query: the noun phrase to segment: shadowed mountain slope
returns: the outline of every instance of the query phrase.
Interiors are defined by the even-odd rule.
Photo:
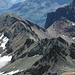
[[[49,13],[48,12],[46,23],[45,28],[47,28],[53,24],[54,22],[58,20],[62,17],[64,17],[69,20],[75,22],[75,15],[74,17],[75,13],[75,4],[74,0],[71,2],[72,3],[68,5],[57,9],[55,12]]]
[[[54,12],[50,13],[48,13],[46,22],[45,27],[46,29],[47,27],[48,32],[51,33],[52,31],[52,34],[56,34],[56,36],[61,36],[66,39],[69,40],[71,38],[73,40],[75,40],[75,1],[73,0],[69,5],[59,8]]]

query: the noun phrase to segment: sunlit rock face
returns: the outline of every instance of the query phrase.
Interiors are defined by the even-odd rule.
[[[38,45],[38,41],[40,41],[42,39],[46,38],[50,38],[51,34],[50,36],[49,34],[46,29],[45,29],[34,23],[28,20],[20,18],[20,17],[14,15],[8,14],[4,14],[6,15],[1,15],[0,18],[0,34],[1,32],[0,36],[1,46],[0,44],[1,50],[0,49],[1,53],[1,59],[0,59],[2,62],[0,63],[3,63],[0,69],[0,71],[3,75],[4,72],[6,72],[5,74],[14,71],[12,72],[16,72],[18,70],[25,70],[29,68],[37,61],[42,58],[42,55],[39,55],[36,50],[34,53],[30,50]],[[4,59],[8,59],[7,61]],[[9,73],[8,75],[10,75]]]

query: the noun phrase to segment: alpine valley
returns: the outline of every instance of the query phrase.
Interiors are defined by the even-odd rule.
[[[0,16],[0,75],[75,75],[75,0],[74,0],[69,4],[59,8],[54,12],[51,12],[47,14],[47,20],[46,18],[45,28],[42,27],[37,24],[30,21],[26,19],[20,17],[13,14],[4,14]],[[8,10],[9,13],[10,9],[14,10],[17,13],[19,9],[20,8],[18,6],[22,3],[16,4],[9,9]],[[40,5],[40,0],[37,1],[37,3],[38,1]],[[25,6],[25,2],[21,4],[24,4]],[[43,7],[39,9],[40,11]],[[34,4],[35,0],[33,0],[33,1]],[[15,9],[15,7],[18,7],[18,8]],[[34,17],[35,19],[38,17]],[[40,16],[41,14],[37,15]],[[31,1],[32,1],[32,0],[28,0]],[[45,4],[48,5],[50,4]],[[44,1],[42,0],[41,1]]]

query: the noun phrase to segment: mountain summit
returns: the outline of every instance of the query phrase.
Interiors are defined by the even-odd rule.
[[[47,18],[45,26],[45,28],[47,28],[51,25],[56,21],[60,19],[62,17],[64,17],[69,20],[75,22],[75,1],[74,0],[71,2],[72,3],[68,5],[63,7],[58,8],[55,12],[52,12],[47,14]]]
[[[50,33],[51,31],[57,34],[57,36],[61,36],[65,38],[69,38],[68,37],[72,39],[73,40],[75,40],[74,36],[75,38],[75,4],[74,6],[75,1],[73,0],[69,5],[59,8],[54,12],[48,13],[46,21],[45,28],[47,28],[47,29]]]

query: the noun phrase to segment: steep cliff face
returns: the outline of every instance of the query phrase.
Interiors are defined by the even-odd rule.
[[[70,5],[69,5],[59,8],[54,12],[50,13],[47,14],[47,18],[45,26],[45,28],[47,28],[53,24],[54,22],[58,20],[62,17],[64,17],[69,20],[75,22],[75,1],[73,0]]]
[[[1,56],[7,55],[11,53],[12,57],[12,60],[14,56],[15,58],[15,59],[11,61],[14,61],[20,58],[20,56],[21,58],[24,53],[21,52],[25,49],[24,46],[27,45],[26,47],[28,47],[33,43],[36,41],[40,40],[39,39],[38,35],[33,31],[30,25],[35,25],[33,24],[29,21],[24,20],[14,15],[6,14],[1,16],[0,17],[0,33],[4,33],[4,37],[5,35],[9,40],[7,44],[6,43],[6,48],[5,52],[4,49],[1,55],[3,55]],[[28,23],[29,22],[31,23]]]
[[[43,39],[40,41],[39,42],[36,48],[37,49],[33,48],[30,53],[32,53],[32,54],[36,52],[36,50],[39,57],[39,55],[43,55],[43,56],[39,61],[35,62],[33,66],[29,69],[28,70],[16,73],[15,75],[51,75],[49,74],[57,75],[62,74],[60,73],[67,71],[65,72],[69,71],[72,72],[70,71],[75,71],[74,65],[75,67],[74,60],[75,58],[72,57],[75,57],[75,56],[71,53],[75,51],[75,48],[74,43],[73,43],[69,45],[68,42],[67,42],[63,39],[60,37],[57,38],[49,39]]]

